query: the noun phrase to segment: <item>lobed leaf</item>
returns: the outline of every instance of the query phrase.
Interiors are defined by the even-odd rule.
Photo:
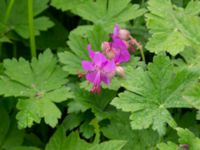
[[[151,125],[153,129],[158,131],[160,135],[165,134],[166,127],[166,123],[172,127],[176,127],[176,123],[167,109],[170,108],[187,108],[192,106],[184,101],[182,97],[183,91],[190,85],[197,81],[199,73],[193,70],[189,69],[184,69],[177,71],[175,71],[173,66],[170,61],[169,58],[163,55],[159,55],[154,57],[153,63],[149,64],[147,72],[140,68],[135,69],[131,69],[127,75],[127,82],[123,85],[126,89],[126,91],[119,94],[119,97],[114,98],[114,100],[110,103],[119,109],[127,112],[131,112],[130,118],[131,122],[131,127],[134,129],[142,129],[149,128]]]
[[[146,48],[152,52],[158,53],[162,51],[166,51],[175,56],[177,54],[184,50],[185,47],[189,46],[199,50],[199,48],[198,48],[200,44],[199,39],[200,41],[200,28],[198,24],[200,23],[200,18],[196,15],[198,15],[199,11],[197,8],[200,4],[199,2],[195,1],[191,1],[185,9],[183,9],[179,8],[172,4],[170,0],[150,0],[148,3],[148,8],[151,12],[146,15],[147,28],[148,27],[152,36],[146,46]],[[196,5],[192,11],[191,8],[193,6]]]
[[[57,60],[49,50],[48,50],[43,53],[45,54],[39,55],[39,59],[33,58],[30,64],[24,59],[20,58],[18,62],[16,59],[11,60],[7,59],[4,61],[4,65],[5,69],[4,74],[0,80],[0,88],[1,86],[0,94],[6,96],[14,96],[19,98],[17,105],[18,110],[19,108],[19,113],[17,114],[18,124],[20,128],[32,127],[33,122],[39,123],[42,117],[49,126],[55,127],[58,121],[61,116],[61,112],[55,104],[64,101],[69,98],[73,97],[72,93],[71,93],[69,88],[65,86],[67,81],[66,76],[67,76],[57,64]],[[21,72],[18,71],[21,70]]]
[[[68,149],[69,150],[115,150],[121,150],[125,143],[124,141],[116,140],[112,140],[107,142],[99,143],[101,144],[93,143],[88,143],[80,138],[77,132],[72,132],[66,139],[65,134],[64,127],[60,126],[55,133],[51,138],[45,149],[46,150],[53,150],[57,149],[62,150]]]

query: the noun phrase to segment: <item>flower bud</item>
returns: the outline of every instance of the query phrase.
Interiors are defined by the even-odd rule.
[[[102,50],[105,54],[105,52],[110,50],[111,49],[110,44],[109,42],[103,42],[101,45]]]
[[[187,144],[180,144],[180,148],[184,149],[185,150],[189,150],[189,145]]]
[[[122,77],[126,76],[125,75],[125,73],[123,67],[119,66],[117,66],[116,69],[117,76],[118,75]]]
[[[123,40],[129,40],[130,36],[130,32],[128,30],[124,29],[120,29],[119,34],[119,38]]]
[[[101,46],[104,54],[105,54],[108,59],[111,59],[115,57],[115,52],[111,47],[109,42],[103,42]]]
[[[105,54],[108,59],[113,59],[115,57],[115,53],[112,49],[108,51],[105,53]]]

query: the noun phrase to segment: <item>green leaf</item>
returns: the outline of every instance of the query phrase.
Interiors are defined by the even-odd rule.
[[[109,106],[109,104],[111,101],[116,95],[116,91],[104,89],[103,88],[100,95],[96,94],[92,94],[88,91],[76,88],[75,91],[75,97],[77,98],[73,99],[78,103],[79,103],[85,107],[85,108],[89,109],[93,110],[92,111],[95,115],[98,120],[101,120],[108,117],[110,112],[109,113],[109,109],[107,109]]]
[[[182,99],[182,93],[188,86],[192,84],[198,79],[199,73],[191,69],[183,69],[175,72],[174,68],[169,59],[169,58],[163,55],[159,55],[154,57],[153,63],[150,63],[147,68],[148,68],[147,72],[140,68],[135,69],[131,68],[127,73],[126,84],[125,82],[123,86],[127,89],[125,92],[119,94],[119,97],[117,97],[110,103],[119,109],[128,112],[132,112],[130,116],[131,124],[132,129],[143,129],[149,128],[152,124],[152,129],[157,130],[161,136],[162,135],[165,134],[165,129],[166,123],[172,127],[176,127],[176,123],[172,117],[171,117],[170,113],[166,108],[183,108],[192,107]]]
[[[0,127],[0,149],[11,149],[15,147],[19,146],[23,143],[24,137],[24,131],[17,128],[16,119],[15,121],[14,117],[9,118],[9,116],[7,112],[6,111],[3,106],[0,106],[0,116],[1,120]]]
[[[148,8],[150,11],[150,13],[146,15],[147,26],[149,29],[152,36],[146,46],[146,48],[152,52],[158,53],[162,51],[166,51],[173,55],[175,55],[182,51],[183,51],[186,46],[190,46],[195,48],[199,50],[200,42],[199,43],[200,37],[200,28],[198,24],[200,23],[200,17],[196,16],[199,12],[195,6],[194,11],[191,11],[191,6],[197,5],[198,8],[199,2],[197,2],[191,1],[188,5],[185,10],[181,8],[179,8],[172,4],[170,0],[150,0],[148,4]]]
[[[168,143],[161,143],[157,145],[158,149],[161,150],[174,150],[178,149],[178,146],[175,144],[171,142],[166,142]]]
[[[2,23],[9,27],[10,29],[14,29],[18,34],[24,38],[28,39],[29,38],[29,34],[28,19],[27,1],[23,1],[19,3],[16,1],[15,1],[13,6],[9,17],[7,22],[4,22],[4,19],[7,7],[8,7],[8,3],[7,5],[4,0],[0,0],[0,2],[2,5],[0,17],[0,23]],[[45,31],[49,28],[50,28],[55,25],[54,24],[48,17],[44,16],[37,17],[40,13],[44,11],[48,6],[47,4],[49,0],[43,0],[42,2],[39,0],[35,0],[33,1],[33,5],[34,23],[35,35],[39,35],[40,33],[40,31]]]
[[[0,107],[0,117],[2,121],[1,120],[0,127],[0,147],[3,143],[4,141],[4,137],[5,138],[7,133],[9,129],[9,118],[8,114],[5,109],[1,106]]]
[[[85,118],[84,114],[82,113],[77,113],[79,114],[75,113],[71,113],[67,115],[64,120],[62,124],[65,129],[68,130],[72,130],[80,125],[81,123]]]
[[[88,20],[94,23],[95,24],[103,24],[105,28],[109,28],[107,27],[112,26],[117,23],[123,23],[136,18],[137,17],[142,15],[145,11],[145,9],[139,9],[139,6],[137,5],[132,5],[130,2],[130,0],[122,0],[124,1],[118,0],[101,0],[91,1],[91,0],[79,5],[73,12],[76,14],[80,16],[84,19]]]
[[[100,50],[102,42],[107,40],[108,39],[108,35],[107,32],[105,32],[102,26],[97,26],[94,26],[93,30],[88,33],[88,40],[86,38],[76,34],[72,33],[69,36],[69,41],[67,42],[70,48],[71,52],[69,51],[58,53],[58,56],[61,63],[64,64],[63,69],[64,70],[70,74],[76,75],[81,72],[83,72],[82,66],[81,65],[81,61],[84,60],[89,60],[89,55],[87,49],[88,41],[92,46],[92,47],[95,51]]]
[[[80,127],[80,132],[82,133],[84,137],[88,139],[92,137],[94,134],[94,125],[93,127],[90,123],[89,125],[89,122],[85,121]]]
[[[46,150],[53,150],[57,149],[62,150],[98,150],[121,150],[125,143],[124,141],[114,140],[106,142],[105,142],[98,144],[92,143],[88,143],[80,138],[77,132],[72,132],[66,139],[65,136],[65,132],[63,127],[61,126],[60,126],[55,133],[51,138],[45,149]]]
[[[187,129],[177,128],[177,132],[180,138],[179,139],[179,143],[182,144],[187,144],[189,145],[189,149],[194,150],[198,150],[200,146],[200,140],[197,136],[196,138],[195,136],[192,132]]]
[[[36,39],[36,44],[38,49],[44,49],[48,48],[55,49],[60,47],[64,47],[66,46],[66,42],[68,37],[68,32],[64,26],[59,22],[55,20],[54,19],[55,26],[54,26],[47,31],[49,32],[42,31],[44,32],[40,32],[40,36],[37,36]]]
[[[176,128],[179,138],[179,144],[180,142],[179,146],[171,142],[167,142],[167,144],[165,143],[161,143],[157,145],[160,150],[174,150],[183,147],[183,145],[187,145],[189,150],[198,150],[200,146],[200,140],[197,136],[196,138],[195,136],[192,132],[187,129],[180,128]]]
[[[46,146],[45,150],[54,150],[59,149],[57,150],[62,150],[64,144],[65,138],[65,131],[63,127],[61,127],[63,126],[59,127],[51,138]]]
[[[200,1],[196,0],[193,0],[189,1],[189,2],[186,8],[185,9],[185,13],[192,15],[198,15],[200,12],[200,8],[199,10],[200,5]]]
[[[28,146],[19,146],[15,147],[8,150],[42,150],[38,148],[37,147],[29,146]]]
[[[104,142],[102,143],[97,145],[97,144],[88,149],[89,150],[121,150],[125,143],[124,141],[117,140],[113,140],[111,141]]]
[[[33,34],[37,35],[35,36],[40,35],[40,31],[45,31],[49,28],[53,27],[54,25],[54,23],[47,17],[43,17],[45,16],[34,19],[34,23],[35,33]],[[18,25],[15,27],[15,31],[24,38],[28,39],[29,37],[29,28],[27,23],[25,24],[26,23]]]
[[[142,150],[153,149],[155,146],[158,140],[158,135],[155,131],[149,130],[132,130],[130,125],[129,122],[129,113],[119,112],[115,112],[117,113],[112,114],[110,118],[110,124],[102,128],[103,135],[110,139],[115,140],[123,140],[127,141],[126,145],[121,149],[123,150]]]
[[[20,128],[31,127],[33,124],[33,122],[39,123],[42,117],[49,126],[55,127],[58,121],[61,116],[61,112],[55,104],[55,103],[59,103],[73,96],[68,87],[63,85],[67,83],[66,76],[67,76],[57,64],[57,60],[49,50],[48,50],[43,53],[45,54],[39,55],[39,59],[33,58],[30,64],[25,60],[21,58],[17,61],[16,59],[9,60],[9,59],[4,60],[5,72],[4,70],[5,75],[1,76],[0,85],[1,89],[0,94],[6,96],[11,96],[20,97],[17,106],[18,110],[19,108],[19,113],[17,114],[18,124]]]
[[[61,9],[63,11],[72,10],[76,9],[79,5],[88,1],[89,0],[72,0],[74,1],[68,0],[52,0],[51,3],[52,6],[58,9]]]
[[[184,99],[194,107],[194,108],[199,109],[200,109],[200,85],[198,84],[193,85],[192,88],[191,86],[189,90],[185,91]]]

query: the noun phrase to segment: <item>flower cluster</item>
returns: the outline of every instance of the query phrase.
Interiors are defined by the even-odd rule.
[[[109,42],[103,42],[102,45],[102,53],[98,51],[98,52],[92,50],[91,46],[89,43],[87,48],[89,53],[89,57],[91,58],[91,62],[89,61],[83,60],[82,62],[82,66],[85,71],[86,71],[86,78],[89,82],[93,84],[93,86],[91,90],[92,93],[100,93],[101,89],[101,82],[105,83],[105,84],[109,85],[111,80],[115,75],[116,74],[122,76],[124,76],[124,69],[119,65],[124,62],[128,62],[130,59],[130,51],[134,50],[133,49],[133,46],[138,44],[138,43],[135,39],[131,37],[129,31],[124,29],[120,29],[119,25],[115,25],[113,33],[111,35],[111,39],[113,39]]]

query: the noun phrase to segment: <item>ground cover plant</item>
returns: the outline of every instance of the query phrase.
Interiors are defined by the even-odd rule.
[[[200,74],[200,1],[195,0],[62,0],[0,0],[0,114],[0,150],[126,150],[200,150],[200,86],[199,82]]]

